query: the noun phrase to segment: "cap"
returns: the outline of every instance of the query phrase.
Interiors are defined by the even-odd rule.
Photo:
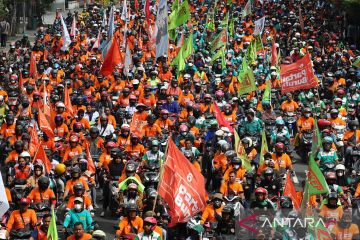
[[[79,197],[77,197],[73,200],[75,201],[73,202],[78,201],[82,203],[83,203],[83,198]]]

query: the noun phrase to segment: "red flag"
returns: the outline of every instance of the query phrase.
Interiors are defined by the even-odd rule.
[[[38,150],[34,158],[33,162],[37,162],[41,161],[44,164],[46,172],[49,174],[52,169],[52,165],[46,154],[44,149],[41,143],[38,148]]]
[[[88,164],[88,170],[93,173],[97,172],[96,171],[96,169],[94,163],[92,159],[92,157],[89,150],[89,145],[87,145],[86,148],[86,152]]]
[[[303,32],[304,30],[304,21],[302,16],[301,7],[299,4],[299,20],[300,26],[302,30]]]
[[[67,110],[72,117],[74,117],[75,113],[75,112],[72,106],[69,94],[69,91],[67,85],[64,90],[64,103]]]
[[[31,52],[30,61],[29,72],[29,76],[36,80],[37,80],[37,69],[35,55],[32,53]]]
[[[118,44],[115,38],[113,38],[112,43],[107,54],[103,63],[100,71],[103,76],[106,76],[110,75],[113,71],[116,65],[120,64],[123,61]]]
[[[39,109],[38,114],[38,122],[41,130],[50,138],[54,138],[54,133],[45,115],[41,109]]]
[[[291,178],[291,173],[287,173],[285,186],[283,195],[291,198],[295,209],[298,210],[300,209],[300,203],[298,198],[297,197],[296,191],[292,181]]]
[[[158,190],[159,195],[167,202],[170,208],[171,226],[173,226],[179,222],[186,222],[193,216],[202,211],[206,206],[206,198],[205,181],[203,176],[183,154],[177,147],[170,137],[168,144],[168,149],[165,163],[163,167],[164,172],[162,180],[160,183]]]
[[[134,6],[136,10],[137,11],[139,7],[139,5],[138,0],[134,0]]]
[[[276,66],[277,64],[278,56],[277,49],[275,43],[275,41],[273,41],[272,44],[272,49],[271,62],[271,66]]]
[[[37,131],[35,127],[33,127],[32,129],[31,127],[30,134],[30,139],[31,137],[29,147],[30,153],[33,149],[35,153],[35,149],[37,149],[37,145],[38,147],[40,141],[38,136]]]
[[[150,25],[150,0],[146,0],[145,7],[145,14],[149,27]]]
[[[317,86],[317,81],[314,74],[311,62],[310,55],[306,54],[305,56],[296,62],[288,65],[281,65],[280,69],[282,70],[280,74],[281,78],[281,92],[282,94],[302,89],[309,89]]]
[[[216,117],[217,120],[220,126],[228,127],[227,128],[231,131],[229,132],[234,133],[234,130],[228,121],[226,121],[219,108],[216,102],[214,100],[214,109]]]

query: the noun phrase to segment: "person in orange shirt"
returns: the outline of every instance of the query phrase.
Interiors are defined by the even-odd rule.
[[[66,149],[63,160],[65,162],[69,160],[74,160],[83,152],[82,148],[78,145],[79,139],[79,137],[75,135],[72,135],[70,138],[70,146]]]
[[[20,209],[18,210],[14,210],[11,214],[8,221],[6,226],[6,230],[10,233],[12,230],[16,230],[25,228],[27,226],[31,227],[29,228],[33,228],[36,226],[37,222],[37,217],[35,211],[31,209],[28,209],[29,206],[31,201],[29,198],[21,198],[20,201]]]
[[[92,239],[92,235],[87,233],[85,233],[84,227],[82,222],[78,222],[74,224],[74,231],[73,229],[74,234],[68,237],[67,240],[88,240]]]
[[[220,221],[221,217],[221,214],[222,210],[224,207],[222,204],[223,199],[223,195],[220,193],[215,193],[212,198],[211,203],[207,205],[204,211],[203,211],[200,223],[203,224],[206,222],[216,222]]]
[[[204,97],[204,104],[203,102],[200,106],[200,109],[203,114],[207,113],[212,114],[214,113],[214,106],[212,102],[212,98],[210,94],[205,94]]]
[[[1,127],[0,134],[6,138],[11,137],[15,134],[15,123],[14,125],[15,120],[15,116],[12,114],[7,114],[5,118],[5,123],[3,123]]]
[[[325,200],[325,203],[321,206],[319,216],[321,216],[324,220],[326,222],[331,225],[327,227],[331,230],[332,228],[336,223],[338,221],[342,218],[343,214],[343,208],[341,204],[339,202],[338,194],[335,192],[330,192]]]
[[[224,174],[223,177],[224,180],[227,181],[229,180],[229,175],[232,171],[235,175],[235,178],[237,182],[244,181],[245,179],[246,168],[242,167],[242,161],[240,158],[236,157],[234,157],[231,161],[230,165]]]
[[[146,138],[153,138],[158,137],[162,135],[162,131],[160,127],[159,126],[155,124],[156,118],[157,117],[153,114],[149,114],[147,118],[147,123],[142,129],[142,136]]]
[[[139,103],[141,103],[150,108],[153,108],[156,103],[156,99],[154,94],[151,91],[151,90],[150,86],[146,85],[145,87],[144,85],[144,93],[139,98]]]
[[[191,150],[182,150],[182,151],[184,155],[194,166],[201,174],[201,167],[198,161],[196,161],[196,158]]]
[[[281,81],[276,77],[278,77],[278,73],[276,71],[272,71],[270,75],[271,76],[270,79],[265,82],[266,85],[269,82],[271,84],[271,88],[274,89],[280,89],[281,87]]]
[[[71,117],[69,113],[65,111],[65,104],[62,102],[57,102],[55,105],[56,114],[62,116],[65,123],[65,124],[69,125],[70,123]]]
[[[111,114],[111,109],[109,107],[105,107],[104,109],[104,113],[107,117],[108,121],[108,125],[109,124],[113,125],[114,129],[116,128],[116,121],[114,116],[112,115]],[[99,117],[98,124],[100,124],[100,119]]]
[[[159,74],[159,77],[162,82],[166,81],[169,82],[170,82],[173,77],[172,73],[171,72],[170,70],[169,72],[169,66],[167,64],[163,64],[162,69]]]
[[[293,99],[291,93],[287,93],[286,96],[287,96],[287,100],[282,103],[281,106],[281,110],[284,112],[296,112],[297,108],[298,110],[298,105]]]
[[[246,155],[247,153],[247,158],[250,162],[256,157],[257,153],[256,149],[253,145],[252,139],[248,137],[245,137],[242,141],[243,146],[245,150]]]
[[[337,125],[339,125],[346,126],[346,122],[342,119],[339,116],[339,110],[334,108],[330,112],[330,118],[328,118],[328,121],[330,121],[332,126]]]
[[[129,105],[130,89],[130,88],[125,86],[122,93],[119,97],[117,101],[116,105],[119,106],[123,104],[125,104],[125,106],[128,106]]]
[[[65,199],[67,196],[71,196],[74,194],[74,190],[73,188],[76,184],[80,183],[85,187],[85,191],[87,192],[89,191],[89,187],[86,180],[85,179],[81,177],[81,169],[77,166],[76,166],[71,169],[71,179],[68,180],[65,185],[65,190],[63,198]]]
[[[29,177],[31,172],[31,168],[29,164],[29,160],[26,159],[30,159],[30,155],[28,152],[24,152],[19,155],[18,164],[19,165],[16,165],[14,169],[15,173],[15,177],[16,179],[20,179],[27,180]]]
[[[118,148],[125,149],[130,143],[130,125],[126,124],[123,124],[120,129],[120,133],[118,137],[117,144],[120,147]]]
[[[179,122],[181,122],[182,123],[187,121],[189,116],[193,116],[193,111],[194,103],[191,101],[187,102],[186,103],[186,107],[184,107],[181,111],[179,115]]]
[[[279,142],[275,144],[275,153],[272,154],[272,159],[279,165],[280,169],[284,169],[292,171],[293,169],[292,161],[291,160],[289,156],[285,152],[284,154],[285,145],[281,142]]]
[[[143,219],[137,215],[138,208],[136,204],[131,203],[127,205],[126,210],[126,216],[123,217],[119,223],[119,230],[116,231],[116,236],[119,238],[126,235],[131,234],[136,234],[143,231]]]
[[[136,167],[134,163],[133,162],[129,162],[123,170],[122,175],[120,177],[118,182],[120,183],[127,179],[129,177],[135,177],[140,183],[141,181],[140,175],[136,174]]]
[[[179,97],[178,102],[180,106],[184,107],[190,102],[194,102],[194,97],[192,93],[190,91],[190,85],[185,85],[184,88],[183,92],[181,93]]]
[[[91,214],[94,209],[92,204],[92,200],[90,198],[86,193],[85,195],[85,188],[83,184],[82,183],[78,183],[73,186],[73,190],[74,194],[72,197],[71,195],[69,199],[67,202],[66,209],[69,210],[73,208],[74,208],[74,204],[75,198],[79,197],[83,199],[84,209],[88,210]]]
[[[145,149],[143,145],[139,143],[140,141],[140,137],[136,134],[132,134],[130,138],[130,143],[125,149],[126,152],[132,156],[135,156],[140,158],[141,159],[145,152]]]
[[[66,139],[68,137],[69,131],[68,127],[67,126],[64,122],[64,120],[62,116],[61,115],[57,115],[55,118],[55,127],[54,132],[55,136],[59,137],[63,139]]]
[[[226,121],[230,123],[231,125],[235,125],[236,123],[236,116],[235,112],[232,111],[232,107],[230,103],[229,105],[228,103],[224,105],[224,111],[221,112],[221,113]]]
[[[220,188],[220,192],[225,196],[231,195],[238,196],[242,199],[244,199],[244,193],[242,185],[238,182],[236,181],[236,177],[235,172],[231,171],[228,176],[229,176],[229,179],[223,183],[222,184]]]
[[[348,155],[352,153],[353,147],[357,146],[360,142],[360,130],[358,130],[359,126],[359,124],[358,120],[353,120],[348,123],[349,129],[350,130],[346,131],[343,138],[345,146],[347,146],[345,156],[346,156],[345,158],[346,160]]]
[[[19,155],[23,152],[24,148],[24,144],[23,141],[19,140],[14,143],[14,150],[10,152],[8,156],[5,161],[6,165],[7,164],[11,162],[17,163],[18,161]]]
[[[174,124],[169,118],[168,120],[169,115],[169,111],[165,109],[162,109],[160,112],[160,118],[158,118],[155,122],[155,124],[159,126],[162,130],[163,131],[169,131],[173,125]]]
[[[52,218],[51,214],[46,214],[42,217],[41,224],[42,225],[35,227],[35,228],[31,235],[30,240],[47,240],[47,236],[48,228],[50,224]]]
[[[77,114],[77,118],[76,118],[72,121],[71,125],[70,125],[72,129],[74,128],[74,124],[76,124],[78,122],[82,124],[84,129],[90,129],[91,125],[90,127],[89,119],[88,121],[85,117],[84,119],[85,110],[83,109],[79,109]]]
[[[136,110],[138,111],[134,112],[133,117],[133,121],[139,121],[143,122],[146,121],[147,117],[150,114],[146,111],[147,107],[144,104],[140,103],[139,102],[136,106]]]
[[[332,228],[331,233],[334,237],[334,239],[341,240],[346,240],[359,239],[359,229],[357,224],[353,224],[352,221],[352,217],[350,213],[344,213],[344,214],[340,220],[336,225]]]
[[[44,176],[43,176],[39,178],[38,183],[38,187],[33,189],[32,190],[29,194],[28,197],[35,205],[42,203],[43,203],[47,204],[50,208],[50,206],[55,207],[56,201],[56,197],[52,189],[49,188],[50,182],[49,178]]]
[[[111,159],[111,155],[113,148],[115,152],[115,150],[117,146],[115,142],[109,141],[111,142],[107,142],[105,146],[105,151],[103,151],[99,158],[99,166],[100,168],[104,166],[104,167],[108,165],[110,163]]]
[[[230,145],[229,143],[225,143],[221,146],[221,150],[215,153],[213,161],[213,166],[215,170],[215,172],[220,172],[221,177],[226,169],[227,165],[227,159],[225,155],[225,151],[226,152],[230,149]]]

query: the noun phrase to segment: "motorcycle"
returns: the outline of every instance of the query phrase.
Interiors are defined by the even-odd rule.
[[[31,208],[32,209],[36,212],[37,218],[40,221],[44,215],[50,213],[50,208],[47,203],[43,202],[40,203],[32,205]]]
[[[20,199],[28,195],[30,191],[30,190],[27,186],[27,181],[24,179],[15,179],[14,182],[14,186],[15,187],[11,188],[11,193],[13,201],[14,202],[16,203],[20,201]]]
[[[10,233],[10,239],[15,240],[27,240],[31,237],[31,233],[32,233],[29,229],[25,228],[24,229],[12,230]]]
[[[342,125],[334,125],[333,128],[334,133],[336,137],[336,141],[335,142],[337,150],[339,156],[338,156],[340,161],[343,161],[344,157],[344,143],[343,139],[346,127]]]
[[[360,171],[360,160],[359,162],[360,156],[360,150],[358,146],[354,146],[356,147],[353,147],[351,153],[350,151],[350,155],[346,158],[345,166],[351,169],[351,170],[355,170],[356,172]]]
[[[309,158],[309,152],[310,152],[312,147],[313,131],[311,130],[303,130],[301,134],[300,145],[299,150],[300,148],[300,154],[301,158],[304,162],[308,162]]]
[[[118,202],[119,190],[120,190],[119,188],[118,177],[116,177],[110,181],[109,182],[110,195],[109,208],[111,212],[112,215],[116,215],[115,214],[118,210],[120,207],[119,200]]]
[[[160,168],[159,164],[154,163],[150,163],[150,164],[145,165],[143,171],[143,183],[146,189],[151,188],[157,189],[158,184],[159,182],[160,174],[159,170]]]
[[[291,138],[293,138],[295,136],[296,132],[296,116],[295,112],[285,112],[284,117],[285,126],[287,127]]]
[[[265,126],[265,130],[266,138],[267,142],[270,143],[271,134],[275,126],[276,121],[272,119],[268,119],[264,121]]]

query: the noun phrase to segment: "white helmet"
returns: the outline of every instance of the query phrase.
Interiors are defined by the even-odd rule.
[[[345,166],[343,164],[339,164],[335,167],[335,171],[340,170],[344,170],[345,172]]]
[[[23,151],[19,156],[20,157],[26,158],[26,157],[30,158],[31,157],[29,153],[27,151]]]

